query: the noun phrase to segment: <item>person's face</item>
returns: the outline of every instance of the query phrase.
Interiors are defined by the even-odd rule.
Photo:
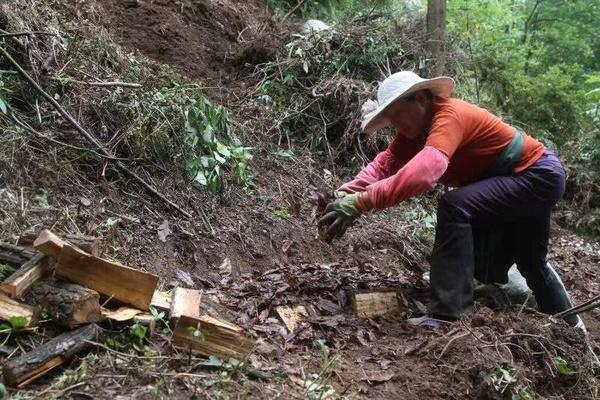
[[[430,100],[424,92],[421,91],[416,93],[416,98],[412,100],[399,99],[383,111],[384,117],[388,119],[397,132],[409,139],[415,139],[426,135],[429,124],[429,118]]]

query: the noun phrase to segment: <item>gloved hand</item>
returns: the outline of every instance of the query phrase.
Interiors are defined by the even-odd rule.
[[[325,240],[329,241],[336,237],[341,237],[356,218],[360,216],[363,211],[359,203],[359,199],[360,193],[352,193],[343,195],[327,205],[323,216],[318,221],[318,226],[323,230],[321,235]],[[337,192],[335,197],[338,197]]]

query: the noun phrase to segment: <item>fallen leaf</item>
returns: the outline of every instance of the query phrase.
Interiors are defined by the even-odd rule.
[[[183,282],[187,285],[191,287],[193,287],[195,283],[190,274],[178,268],[175,271],[176,278]]]
[[[164,220],[162,224],[158,227],[157,233],[159,238],[162,242],[166,242],[167,238],[172,232],[169,227],[169,223],[168,220]]]
[[[220,270],[222,274],[231,274],[232,270],[232,266],[231,262],[229,258],[225,258],[219,267],[219,271]]]
[[[91,205],[91,201],[85,197],[79,197],[79,200],[82,205],[86,207],[89,207]]]
[[[366,381],[370,383],[381,383],[386,382],[390,380],[395,376],[395,372],[383,372],[372,371],[364,373],[366,375],[359,380],[364,381]]]
[[[415,299],[413,299],[413,301],[419,312],[420,312],[423,314],[427,314],[427,308],[424,304],[419,301]]]

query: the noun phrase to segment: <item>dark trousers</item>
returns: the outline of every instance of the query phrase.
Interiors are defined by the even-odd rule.
[[[515,263],[535,296],[540,311],[551,314],[564,310],[570,306],[568,297],[552,272],[547,266],[547,257],[551,208],[563,197],[565,186],[565,170],[553,152],[547,150],[541,158],[525,171],[514,175],[491,177],[448,192],[440,199],[437,217],[436,237],[431,262],[431,274],[432,298],[429,311],[432,315],[454,318],[473,312],[473,279],[476,275],[480,280],[504,283],[509,266]]]

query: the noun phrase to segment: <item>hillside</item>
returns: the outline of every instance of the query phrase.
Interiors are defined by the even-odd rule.
[[[423,332],[406,325],[405,318],[419,314],[428,298],[428,282],[423,278],[431,245],[437,192],[387,212],[365,216],[340,240],[328,245],[317,238],[315,193],[329,193],[385,144],[385,138],[366,138],[359,130],[360,103],[373,95],[380,70],[370,65],[380,50],[369,46],[381,38],[379,19],[357,21],[336,27],[336,38],[296,36],[300,24],[281,21],[263,1],[84,0],[76,2],[25,0],[4,3],[0,28],[8,32],[45,32],[2,39],[2,46],[63,107],[115,157],[107,157],[75,129],[2,58],[2,94],[11,111],[2,115],[3,140],[0,144],[0,241],[16,244],[19,237],[49,229],[61,235],[72,234],[101,237],[100,255],[158,276],[161,291],[180,286],[204,290],[203,295],[227,309],[258,343],[243,363],[225,359],[204,359],[170,347],[171,330],[160,321],[154,335],[137,343],[128,328],[104,324],[98,347],[25,387],[9,391],[16,398],[370,398],[514,398],[598,398],[598,367],[593,366],[589,347],[600,353],[600,309],[585,314],[589,337],[526,307],[506,305],[502,298],[490,295],[479,298],[476,315],[440,332]],[[561,273],[576,304],[599,294],[600,243],[555,224],[552,235],[551,261]],[[404,299],[397,312],[371,319],[359,318],[352,314],[348,295],[354,290],[399,288]],[[44,319],[36,329],[1,332],[0,359],[3,364],[57,335],[63,329]],[[418,40],[423,21],[406,24],[394,21],[395,30],[386,33],[385,51],[403,48],[390,62],[395,69],[412,66],[423,46]],[[308,316],[293,333],[274,314],[280,305],[305,306]],[[225,163],[206,167],[196,151],[216,148],[219,143],[232,154]],[[120,168],[118,161],[191,217],[166,204]],[[199,139],[208,129],[216,136],[204,143]],[[557,368],[566,362],[568,373]]]

